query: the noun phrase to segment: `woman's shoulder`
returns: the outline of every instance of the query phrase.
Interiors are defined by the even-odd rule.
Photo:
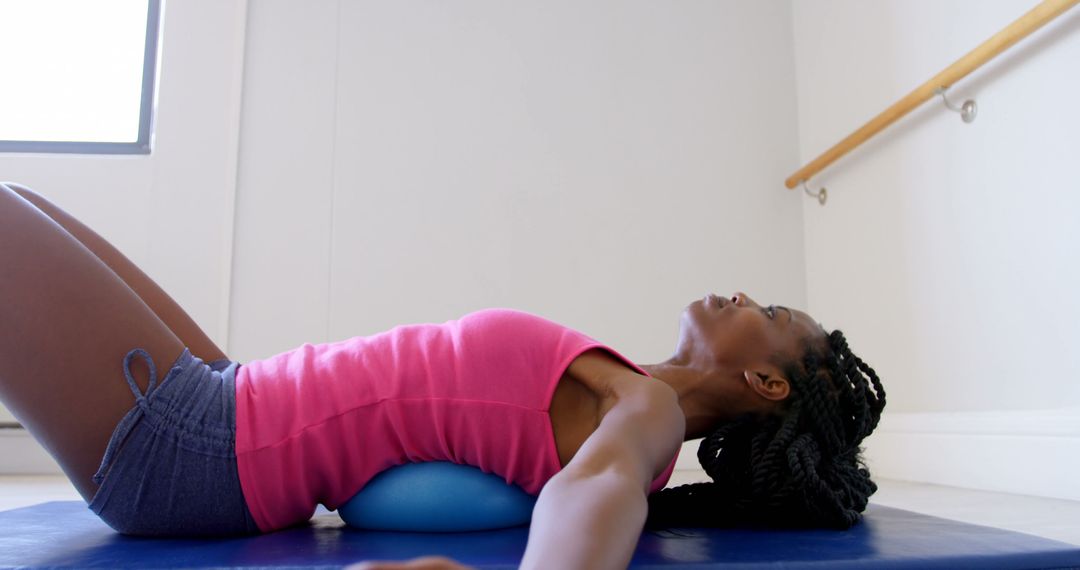
[[[482,324],[492,333],[517,336],[533,333],[551,333],[556,338],[571,341],[564,344],[568,350],[578,353],[565,371],[587,386],[596,387],[607,385],[616,380],[627,381],[650,380],[650,384],[656,383],[664,384],[650,377],[646,371],[615,349],[578,330],[539,315],[517,309],[503,308],[491,308],[471,313],[465,317],[471,325]]]
[[[572,361],[566,372],[574,379],[587,387],[610,406],[619,400],[636,399],[646,400],[652,405],[664,405],[677,400],[677,396],[672,388],[666,383],[648,375],[640,368],[606,346],[596,346],[584,352]]]
[[[483,309],[469,313],[458,320],[462,325],[471,327],[480,326],[509,334],[519,334],[546,331],[562,333],[571,332],[582,336],[586,336],[572,328],[540,315],[517,309],[500,307]]]

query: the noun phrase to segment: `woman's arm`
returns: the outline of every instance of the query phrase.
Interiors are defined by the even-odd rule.
[[[674,392],[666,385],[642,383],[640,378],[634,378],[641,387],[619,397],[619,401],[607,412],[597,428],[566,467],[546,483],[534,508],[527,548],[521,564],[521,569],[625,569],[629,564],[647,516],[647,493],[652,481],[666,468],[682,441],[685,430],[685,420]]]
[[[613,471],[592,475],[583,474],[563,476],[565,470],[546,484],[534,509],[527,548],[521,564],[521,569],[547,569],[554,568],[577,569],[623,569],[627,567],[634,551],[647,515],[646,494],[632,478]]]

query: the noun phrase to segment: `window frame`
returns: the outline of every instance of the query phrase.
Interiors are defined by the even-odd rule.
[[[134,155],[151,155],[151,146],[154,99],[157,75],[159,32],[161,20],[161,0],[147,0],[148,4],[143,73],[141,85],[140,111],[138,140],[131,142],[48,141],[0,140],[0,153],[56,153]]]

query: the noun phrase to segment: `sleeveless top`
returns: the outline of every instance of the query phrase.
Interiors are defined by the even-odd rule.
[[[487,309],[439,324],[403,325],[374,335],[315,345],[307,343],[293,350],[240,366],[236,373],[236,456],[241,489],[255,522],[264,533],[303,522],[313,515],[318,504],[335,511],[378,473],[396,465],[413,462],[446,461],[474,466],[487,473],[494,473],[534,496],[561,468],[548,410],[557,384],[572,360],[590,348],[602,348],[646,377],[648,373],[612,349],[583,334],[540,317],[512,309]],[[651,484],[650,493],[663,488],[674,469],[675,457],[665,471]]]

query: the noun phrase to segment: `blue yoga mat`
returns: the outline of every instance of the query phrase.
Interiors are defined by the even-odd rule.
[[[360,531],[346,527],[337,515],[321,509],[308,525],[248,538],[206,540],[137,538],[118,535],[103,523],[80,501],[63,501],[0,512],[0,568],[336,568],[365,559],[403,559],[432,554],[444,555],[479,568],[516,569],[526,545],[528,527],[471,533],[401,533]],[[1063,568],[1080,566],[1080,547],[1020,533],[957,522],[871,504],[862,521],[850,530],[775,531],[691,528],[644,532],[630,568],[697,569],[804,569],[885,568],[894,569]]]

